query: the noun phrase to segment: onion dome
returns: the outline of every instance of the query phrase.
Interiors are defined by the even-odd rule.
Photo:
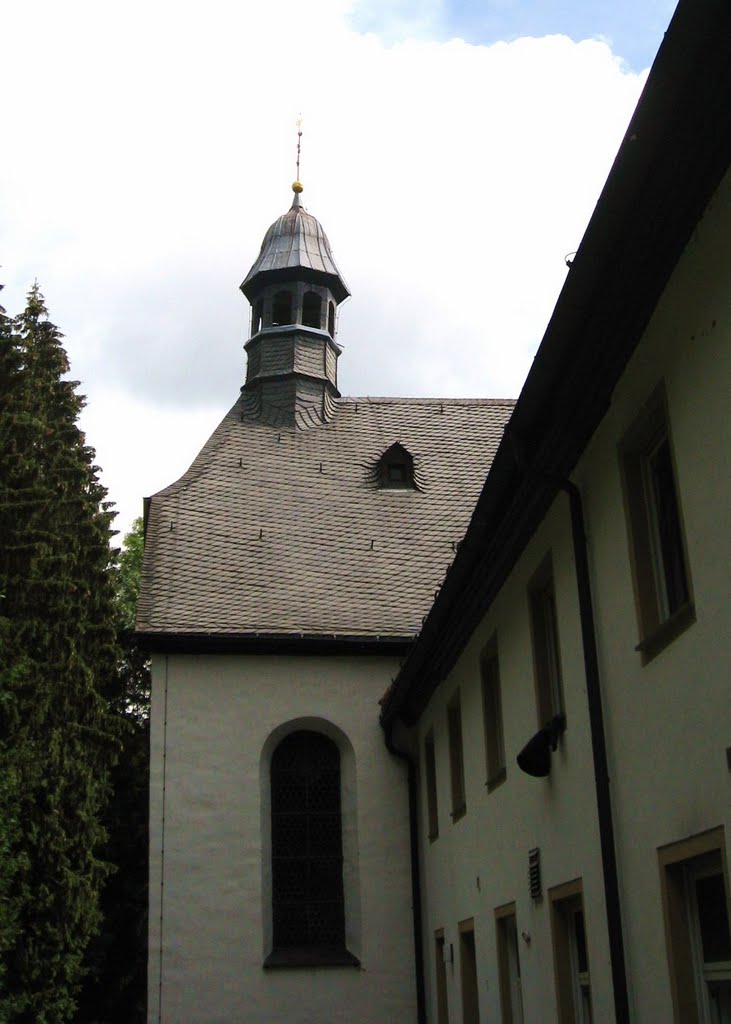
[[[271,225],[264,238],[259,255],[240,287],[250,303],[263,286],[279,280],[291,280],[295,277],[301,281],[322,282],[329,287],[338,304],[351,294],[335,263],[327,236],[318,220],[306,211],[301,202],[300,195],[303,186],[297,180],[293,185],[294,196],[291,208]]]

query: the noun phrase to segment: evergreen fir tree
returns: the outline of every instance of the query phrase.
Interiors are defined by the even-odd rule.
[[[2,416],[0,503],[0,635],[3,641],[0,717],[0,775],[18,783],[13,793],[4,800],[14,824],[11,847],[14,864],[9,893],[16,928],[12,945],[2,951],[5,969],[0,996],[0,1013],[8,1020],[31,1024],[62,1024],[73,1017],[85,949],[100,920],[99,891],[108,869],[98,856],[105,835],[100,820],[108,798],[110,773],[118,748],[116,721],[99,693],[109,686],[116,664],[109,540],[111,518],[90,449],[76,423],[83,404],[74,382],[63,379],[69,367],[58,329],[49,321],[43,298],[36,284],[30,292],[24,312],[14,321],[5,386],[14,400]]]
[[[16,838],[18,830],[19,794],[18,774],[14,765],[6,762],[0,776],[0,992],[7,988],[7,973],[6,956],[14,949],[18,934],[18,913],[12,894],[19,868],[19,859],[16,847]],[[7,316],[4,307],[0,306],[0,537],[5,536],[7,527],[5,512],[5,490],[3,483],[10,467],[8,463],[10,426],[17,413],[20,388],[21,358],[10,320]],[[0,574],[0,716],[4,704],[10,699],[9,686],[11,671],[16,670],[12,657],[12,624],[4,613],[6,589],[5,580]],[[4,1024],[11,1019],[13,1008],[12,1000],[0,998],[0,1023]]]
[[[81,993],[75,1024],[143,1024],[146,1018],[147,961],[149,720],[150,680],[149,658],[140,649],[134,637],[134,627],[143,552],[143,523],[137,518],[124,540],[113,575],[115,580],[117,637],[120,655],[112,690],[105,695],[110,707],[125,725],[119,760],[112,773],[112,795],[104,822],[108,836],[104,856],[116,869],[104,887],[101,903],[103,918],[100,932],[88,949],[88,972]]]

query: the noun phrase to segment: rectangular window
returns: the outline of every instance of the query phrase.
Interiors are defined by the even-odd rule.
[[[523,1024],[523,1012],[520,962],[515,903],[495,909],[497,940],[498,965],[502,1024]]]
[[[530,613],[539,726],[545,726],[558,716],[564,716],[564,708],[555,599],[552,565],[549,555],[534,576],[529,588]]]
[[[438,929],[435,933],[435,968],[436,990],[437,1024],[449,1024],[448,1000],[447,991],[447,977],[445,957],[445,942],[443,929]]]
[[[428,836],[431,841],[437,838],[439,833],[438,820],[437,787],[434,735],[432,731],[426,737],[424,743],[425,782],[427,801],[428,827]]]
[[[480,664],[482,687],[483,711],[486,754],[487,780],[488,791],[492,790],[506,778],[506,763],[504,742],[499,665],[496,637],[493,637],[482,653]]]
[[[477,966],[473,919],[469,919],[459,923],[460,969],[462,996],[463,1024],[480,1024]]]
[[[620,444],[620,454],[640,639],[638,647],[645,661],[649,660],[693,621],[694,616],[679,497],[673,459],[664,392],[660,389],[652,398]]]
[[[456,820],[462,817],[466,810],[462,731],[460,695],[458,690],[448,704],[447,709],[452,803],[451,818]]]
[[[729,929],[729,891],[726,878],[724,829],[719,828],[658,850],[661,879],[667,950],[675,1021],[679,1024],[725,1024],[731,1020],[731,935]]]
[[[581,880],[577,880],[550,890],[552,935],[554,951],[554,966],[559,1024],[592,1024],[591,992]]]

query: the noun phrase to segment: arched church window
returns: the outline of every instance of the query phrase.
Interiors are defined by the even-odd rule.
[[[288,734],[275,749],[270,763],[271,780],[272,901],[273,949],[266,966],[323,962],[351,963],[355,959],[345,950],[345,932],[340,767],[340,753],[335,741],[322,734],[308,729]]]
[[[272,315],[272,325],[275,326],[287,325],[293,323],[292,312],[292,296],[290,292],[284,291],[277,292],[273,298]]]
[[[332,338],[334,338],[335,332],[335,308],[334,303],[330,300],[328,308],[328,330]]]
[[[315,292],[309,291],[304,294],[302,312],[302,322],[304,326],[316,328],[321,328],[321,297]]]

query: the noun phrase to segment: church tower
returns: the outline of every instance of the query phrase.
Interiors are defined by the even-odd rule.
[[[137,631],[151,658],[149,995],[147,1024],[272,1024],[368,1024],[415,1021],[421,1001],[421,930],[413,913],[416,873],[412,855],[408,774],[404,761],[387,750],[378,721],[379,703],[412,645],[477,498],[512,405],[484,400],[341,397],[337,386],[337,308],[349,294],[320,223],[304,209],[297,180],[291,208],[273,223],[241,288],[252,307],[246,380],[234,402],[183,477],[149,498]]]
[[[290,209],[270,226],[264,238],[259,255],[240,287],[252,307],[250,337],[245,346],[248,357],[246,382],[243,389],[247,413],[267,422],[284,426],[306,426],[332,419],[339,394],[337,387],[337,360],[341,350],[336,340],[337,307],[350,293],[335,263],[327,237],[319,221],[306,211],[301,201],[302,184],[296,180],[293,185],[294,198]]]

